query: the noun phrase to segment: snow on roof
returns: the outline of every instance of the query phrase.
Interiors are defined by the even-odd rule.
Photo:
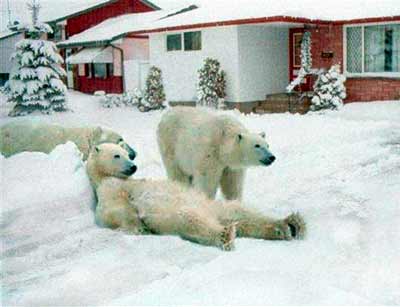
[[[363,19],[400,16],[400,9],[399,0],[294,0],[213,0],[193,0],[192,2],[182,1],[186,6],[178,8],[173,11],[162,11],[147,13],[125,15],[110,19],[61,43],[61,46],[110,41],[127,33],[134,33],[160,31],[183,27],[201,27],[208,24],[222,24],[226,22],[237,23],[249,23],[253,20],[275,17],[325,21],[345,21]],[[180,13],[183,8],[188,8],[190,4],[198,6]]]
[[[192,25],[203,25],[209,23],[222,23],[227,22],[262,18],[279,17],[300,18],[309,20],[332,21],[343,21],[374,18],[400,16],[400,0],[289,0],[217,0],[213,1],[205,0],[194,0],[193,2],[199,7],[198,9],[157,21],[149,25],[146,25],[143,30],[150,30],[165,29]]]
[[[160,10],[146,13],[135,13],[123,15],[109,19],[87,30],[72,36],[66,41],[58,43],[59,46],[72,45],[97,44],[101,44],[106,42],[110,42],[128,33],[139,29],[143,26],[166,15],[167,11]]]

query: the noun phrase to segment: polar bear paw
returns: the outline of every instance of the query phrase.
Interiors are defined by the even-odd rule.
[[[298,213],[294,213],[285,218],[283,222],[287,227],[286,238],[290,240],[293,239],[302,239],[305,237],[306,229],[306,224],[304,220],[300,214]]]
[[[220,248],[225,251],[230,251],[234,250],[235,246],[234,245],[234,241],[236,237],[236,223],[234,223],[224,227],[224,229],[220,235],[220,240],[221,244]]]

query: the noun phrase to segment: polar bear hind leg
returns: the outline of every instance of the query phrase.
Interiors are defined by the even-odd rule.
[[[226,203],[221,203],[217,206],[213,206],[212,209],[218,217],[219,221],[223,224],[228,225],[234,223],[236,224],[237,232],[237,237],[248,237],[269,240],[283,240],[302,239],[305,234],[305,223],[302,217],[298,213],[289,215],[288,217],[282,220],[275,220],[267,217],[255,211],[244,208],[237,202],[228,202]]]
[[[179,234],[182,238],[205,245],[215,246],[228,251],[234,249],[234,240],[236,236],[236,229],[234,224],[230,224],[226,226],[222,225],[216,220],[194,208],[185,208],[180,211],[179,214],[181,221],[180,226],[178,229]]]

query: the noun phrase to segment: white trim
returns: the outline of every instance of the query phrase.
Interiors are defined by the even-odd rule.
[[[362,63],[361,69],[362,73],[366,74],[365,73],[365,26],[361,26],[361,47],[362,55],[361,65]]]
[[[394,72],[384,72],[380,73],[372,72],[356,73],[352,73],[344,72],[344,75],[349,78],[359,78],[366,77],[366,78],[370,77],[374,77],[393,78],[400,78],[400,73]]]
[[[343,71],[345,75],[350,78],[355,77],[361,78],[364,77],[379,77],[396,78],[400,78],[400,72],[365,72],[365,46],[364,42],[365,28],[367,26],[386,25],[391,24],[399,24],[400,26],[400,21],[388,21],[386,22],[375,22],[363,23],[351,24],[343,25]],[[362,41],[361,43],[362,47],[362,73],[351,73],[347,71],[347,29],[352,27],[361,27]]]
[[[399,24],[400,22],[400,20],[395,20],[397,21],[387,21],[375,22],[357,23],[353,23],[345,24],[342,26],[347,27],[364,26],[384,25],[389,24]]]

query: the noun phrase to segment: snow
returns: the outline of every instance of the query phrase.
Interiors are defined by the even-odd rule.
[[[150,23],[148,22],[154,21],[167,14],[166,11],[155,11],[153,12],[128,14],[108,19],[105,21],[78,34],[72,36],[66,41],[59,43],[60,47],[66,44],[77,44],[85,42],[85,43],[99,41],[112,41],[120,36],[128,33],[135,29],[139,28],[144,25]]]
[[[48,155],[37,153],[22,153],[7,159],[1,158],[1,185],[2,231],[1,235],[3,304],[36,306],[51,305],[377,305],[400,305],[400,225],[399,193],[400,189],[400,102],[353,103],[338,110],[302,116],[287,114],[259,115],[244,115],[234,111],[228,111],[253,131],[265,131],[273,152],[278,160],[268,168],[257,167],[249,170],[245,186],[244,203],[274,217],[282,217],[293,211],[302,212],[308,224],[308,237],[302,241],[285,242],[238,239],[234,252],[223,252],[215,248],[201,246],[170,236],[134,236],[98,227],[94,224],[92,191],[75,147],[70,143],[58,147]],[[27,117],[35,121],[55,122],[68,126],[83,124],[102,125],[115,129],[137,150],[138,177],[166,178],[157,146],[155,131],[163,111],[143,113],[128,107],[104,109],[96,97],[69,91],[70,108],[74,111],[49,116],[33,115]],[[0,96],[0,124],[21,119],[5,117],[10,107],[4,105],[5,96]]]
[[[400,8],[398,0],[328,0],[324,1],[314,0],[282,0],[278,1],[272,0],[220,0],[216,1],[200,0],[192,1],[200,8],[157,21],[148,26],[147,30],[154,29],[159,29],[177,26],[229,21],[236,20],[244,20],[267,17],[282,16],[297,18],[304,18],[312,20],[341,21],[368,18],[400,16]]]
[[[131,32],[162,31],[169,28],[198,24],[200,28],[204,23],[218,23],[228,21],[235,21],[273,17],[279,16],[317,20],[333,21],[383,17],[400,16],[400,8],[398,0],[330,0],[326,1],[312,0],[282,0],[278,1],[272,0],[221,0],[215,1],[204,0],[180,1],[180,8],[172,5],[162,6],[164,10],[154,12],[137,14],[128,14],[109,19],[98,25],[71,37],[59,45],[63,46],[100,41],[109,42]],[[193,4],[199,8],[182,13],[177,13]]]

